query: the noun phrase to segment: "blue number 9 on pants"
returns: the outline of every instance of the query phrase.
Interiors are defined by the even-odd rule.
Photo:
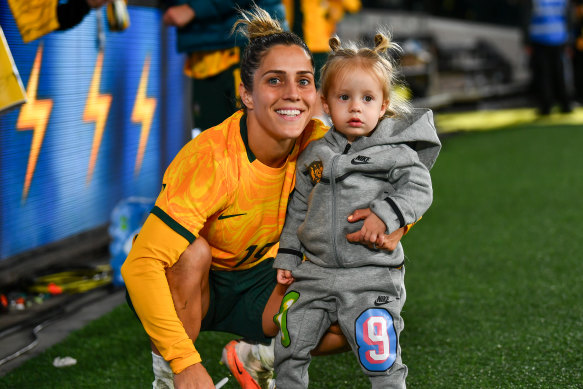
[[[388,311],[384,309],[374,308],[365,311],[357,318],[355,325],[355,329],[356,341],[359,347],[358,354],[360,364],[370,371],[384,371],[390,368],[396,360],[397,352],[397,337],[392,317]]]

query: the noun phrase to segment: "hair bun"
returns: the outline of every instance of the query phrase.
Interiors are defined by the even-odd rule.
[[[235,23],[231,32],[238,30],[250,40],[284,32],[284,31],[279,22],[271,17],[269,13],[256,5],[250,10],[239,10],[242,18]]]
[[[374,51],[378,53],[383,53],[387,51],[391,45],[391,42],[389,37],[384,34],[379,32],[375,35],[374,40],[375,48],[374,46]]]
[[[329,39],[329,46],[333,52],[336,52],[341,46],[341,42],[338,36],[333,36],[333,37]]]

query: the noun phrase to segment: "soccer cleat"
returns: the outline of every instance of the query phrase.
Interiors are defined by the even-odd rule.
[[[222,354],[221,362],[225,364],[240,385],[244,389],[269,389],[274,387],[273,372],[273,357],[269,358],[273,353],[273,346],[265,346],[257,344],[251,344],[241,340],[231,340],[224,348]]]

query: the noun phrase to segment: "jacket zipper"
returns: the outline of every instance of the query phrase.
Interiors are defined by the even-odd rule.
[[[332,159],[330,178],[332,193],[332,208],[331,212],[332,216],[332,230],[331,228],[333,251],[333,256],[336,263],[338,267],[343,267],[339,259],[337,251],[337,246],[336,219],[337,210],[336,205],[336,181],[335,168],[336,162],[340,155],[335,155]],[[351,146],[348,142],[342,154],[347,154]]]

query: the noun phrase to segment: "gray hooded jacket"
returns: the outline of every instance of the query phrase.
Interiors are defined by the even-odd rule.
[[[313,263],[323,267],[398,266],[403,262],[404,256],[401,244],[393,251],[370,249],[364,245],[347,241],[346,234],[360,230],[364,221],[349,223],[347,217],[356,209],[369,208],[386,223],[388,233],[417,221],[429,207],[433,198],[431,180],[429,172],[439,153],[441,146],[434,125],[432,112],[427,109],[415,109],[407,117],[383,119],[369,137],[359,137],[350,145],[344,135],[332,129],[320,140],[312,142],[299,157],[297,164],[295,189],[289,202],[285,224],[280,239],[280,244],[274,267],[283,269],[292,270],[300,264],[304,255]]]

